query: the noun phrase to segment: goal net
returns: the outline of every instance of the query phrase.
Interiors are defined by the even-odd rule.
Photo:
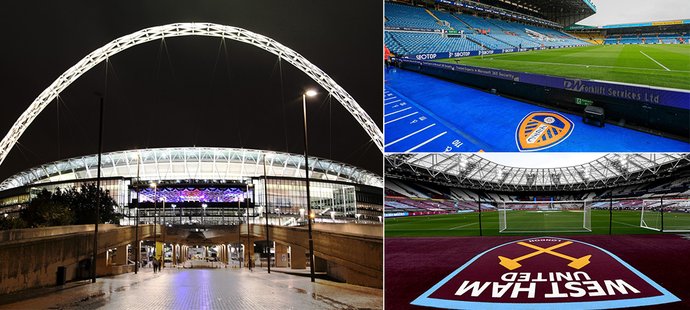
[[[659,198],[655,199],[648,199],[642,200],[640,207],[641,211],[640,220],[640,227],[663,232],[690,232],[690,198]]]
[[[528,202],[520,201],[508,201],[499,203],[498,211],[499,215],[499,232],[506,233],[530,233],[571,232],[591,232],[591,202],[587,201],[532,201]]]

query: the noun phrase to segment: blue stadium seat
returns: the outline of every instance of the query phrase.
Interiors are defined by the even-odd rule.
[[[591,44],[558,30],[508,21],[439,10],[429,10],[433,15],[426,12],[424,8],[396,3],[385,2],[386,27],[415,28],[419,31],[407,31],[387,30],[385,36],[385,43],[393,53],[399,55],[446,52],[473,51],[488,49],[506,49],[520,47],[526,48],[571,46],[582,46]],[[440,34],[437,30],[449,30],[464,31],[466,37],[452,36],[447,37]],[[488,33],[482,35],[483,30]],[[609,44],[608,38],[605,42]]]

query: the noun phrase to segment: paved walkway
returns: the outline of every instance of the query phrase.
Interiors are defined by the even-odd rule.
[[[248,271],[229,268],[217,269],[177,269],[167,268],[155,275],[149,268],[144,268],[136,276],[132,273],[108,278],[99,278],[95,284],[88,282],[68,284],[64,289],[53,289],[38,296],[31,297],[27,295],[28,299],[4,305],[0,305],[0,309],[186,309],[381,309],[383,304],[382,290],[344,284],[318,279],[313,283],[306,277],[273,272],[269,275],[263,270]]]

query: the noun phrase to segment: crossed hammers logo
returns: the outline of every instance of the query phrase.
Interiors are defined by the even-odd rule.
[[[513,270],[521,267],[522,265],[518,262],[526,259],[545,253],[571,261],[568,265],[570,267],[578,270],[584,267],[590,263],[589,259],[590,259],[592,255],[587,255],[579,258],[575,258],[564,254],[553,251],[554,250],[573,243],[570,241],[566,241],[547,248],[543,248],[538,246],[523,242],[518,242],[518,244],[529,248],[535,249],[536,251],[513,259],[501,256],[498,256],[501,265],[509,270]]]

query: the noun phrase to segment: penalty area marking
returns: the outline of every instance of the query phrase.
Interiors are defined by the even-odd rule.
[[[667,71],[672,71],[666,67],[648,55],[642,51],[639,52],[643,54],[643,55],[647,57],[663,68]]]

